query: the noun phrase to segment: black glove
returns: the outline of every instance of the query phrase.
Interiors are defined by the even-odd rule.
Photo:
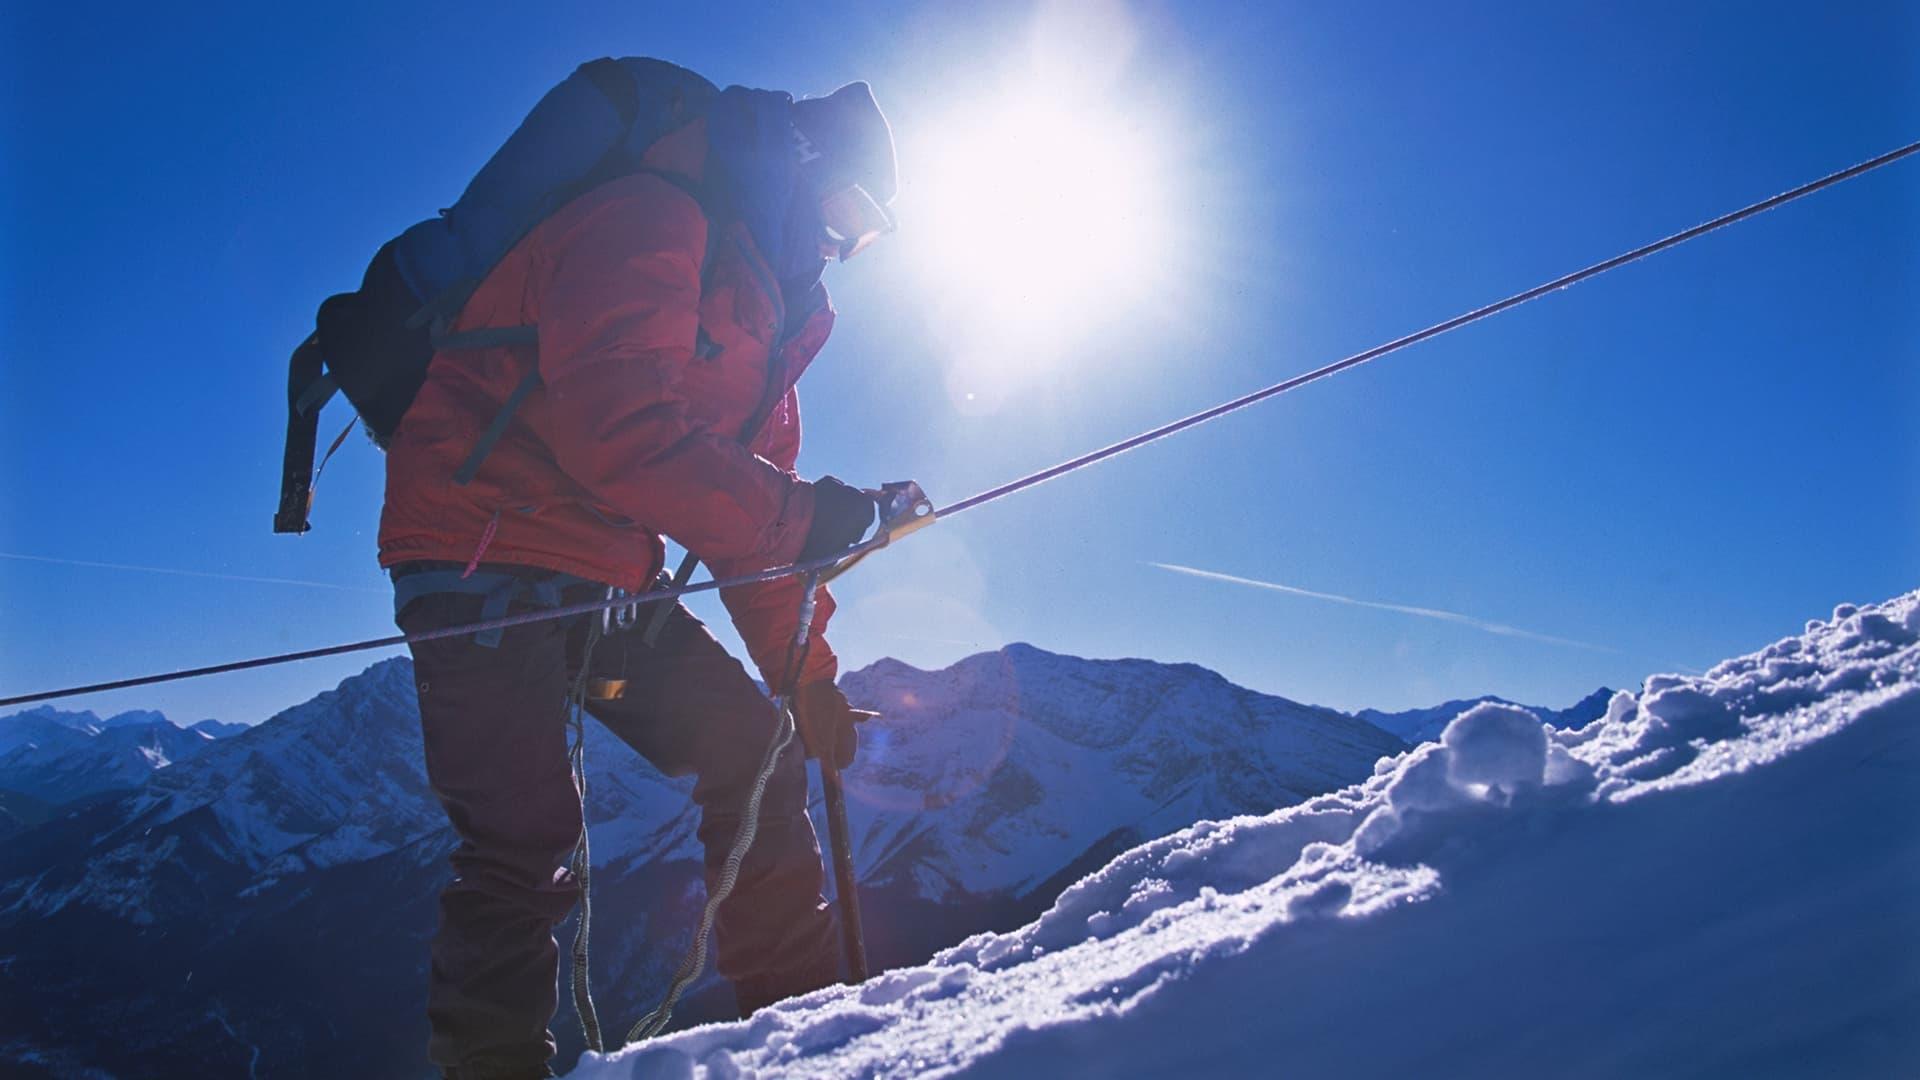
[[[796,693],[793,700],[797,729],[809,758],[820,758],[822,749],[830,749],[835,768],[843,770],[851,766],[856,756],[858,737],[855,725],[875,718],[879,713],[853,708],[838,687],[830,681],[821,680],[803,685]]]
[[[878,511],[872,496],[831,476],[825,476],[812,482],[815,499],[812,523],[798,558],[799,562],[807,562],[838,552],[860,541],[874,521]]]

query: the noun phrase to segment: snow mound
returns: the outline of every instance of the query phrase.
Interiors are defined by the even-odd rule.
[[[1485,702],[1452,719],[1438,740],[1382,762],[1364,783],[1270,814],[1203,823],[1131,850],[1073,886],[1037,921],[1013,933],[977,936],[917,967],[782,1003],[744,1022],[698,1028],[578,1065],[575,1080],[639,1077],[1201,1075],[1244,1071],[1298,1075],[1920,1075],[1920,738],[1920,591],[1879,605],[1844,605],[1797,636],[1694,677],[1658,675],[1610,700],[1604,716],[1576,730],[1554,730],[1525,708]]]

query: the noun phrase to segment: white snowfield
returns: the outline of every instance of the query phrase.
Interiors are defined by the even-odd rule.
[[[1920,1076],[1920,643],[1920,591],[1877,606],[1841,605],[1831,620],[1697,677],[1659,676],[1614,697],[1605,717],[1575,731],[1554,731],[1521,708],[1483,704],[1453,720],[1439,741],[1381,761],[1368,782],[1268,815],[1202,823],[1130,851],[1067,890],[1041,919],[1013,933],[977,936],[919,966],[783,1003],[742,1022],[697,1028],[578,1065],[574,1080],[674,1077],[1081,1076],[1519,1077]]]

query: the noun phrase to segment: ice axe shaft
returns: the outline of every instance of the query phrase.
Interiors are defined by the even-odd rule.
[[[846,808],[845,794],[838,769],[828,754],[820,758],[823,795],[828,821],[829,845],[835,878],[839,918],[850,984],[864,982],[869,974]]]

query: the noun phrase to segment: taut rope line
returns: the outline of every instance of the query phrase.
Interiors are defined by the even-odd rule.
[[[1781,193],[1423,329],[975,495],[934,511],[935,519],[952,516],[1251,405],[1489,317],[1893,163],[1920,152],[1920,142],[1914,142]],[[888,537],[881,535],[829,557],[744,575],[648,592],[640,595],[592,601],[410,635],[396,635],[207,666],[1,698],[0,707],[19,705],[459,636],[579,615],[615,607],[668,600],[691,594],[823,570],[883,546]]]

